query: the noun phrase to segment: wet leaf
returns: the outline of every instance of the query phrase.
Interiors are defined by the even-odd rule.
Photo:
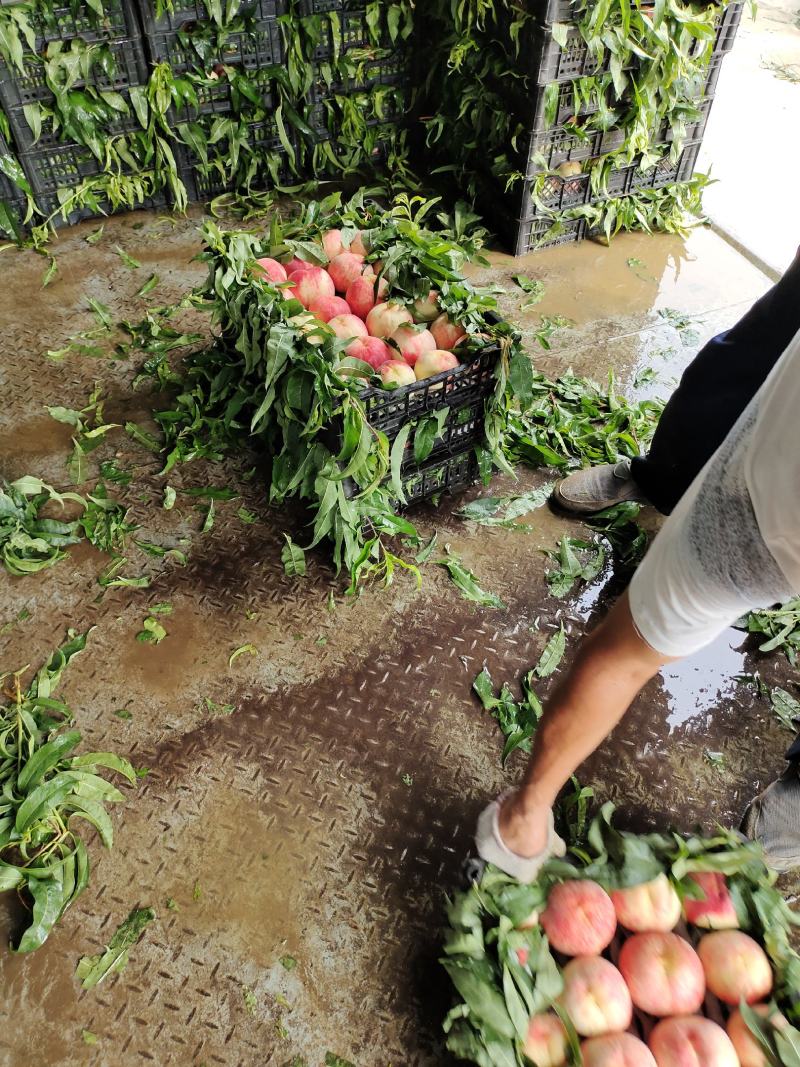
[[[255,1016],[257,1011],[258,1002],[253,990],[246,986],[242,986],[242,990],[245,1007],[249,1014]]]
[[[233,664],[238,657],[246,653],[247,654],[258,656],[259,654],[258,649],[251,643],[247,643],[235,649],[231,654],[228,662],[229,668],[233,666]]]
[[[800,717],[800,702],[791,694],[782,688],[776,687],[771,690],[770,698],[772,709],[782,726],[793,733],[797,732],[798,725],[797,721]]]
[[[127,965],[130,948],[139,941],[147,925],[156,919],[155,911],[149,907],[133,909],[125,921],[120,925],[102,954],[82,957],[77,966],[76,973],[84,989],[93,988],[111,973],[122,970]]]
[[[48,265],[42,276],[42,288],[47,287],[54,279],[58,271],[58,265],[55,257],[49,256]]]
[[[94,230],[83,239],[88,243],[95,246],[102,238],[104,232],[105,224],[101,224],[98,228]]]
[[[304,550],[294,544],[291,538],[288,534],[283,534],[286,542],[281,554],[281,557],[285,572],[289,576],[306,576],[306,563]]]
[[[167,485],[164,490],[163,505],[164,510],[170,510],[173,508],[176,501],[176,491],[172,486]]]
[[[148,294],[158,285],[160,280],[157,274],[153,273],[141,287],[137,292],[137,297],[142,297]]]
[[[99,324],[106,329],[110,329],[113,323],[111,313],[108,306],[93,298],[87,298],[87,302]]]
[[[483,606],[504,609],[506,606],[498,596],[483,589],[480,585],[476,576],[464,566],[461,559],[449,552],[448,555],[434,562],[447,570],[451,579],[464,598]]]
[[[115,716],[122,720],[131,720],[133,717],[132,713],[127,709],[123,708],[122,709],[118,709],[113,712]]]
[[[237,514],[241,521],[247,524],[256,524],[260,521],[258,516],[243,507],[238,509]]]
[[[137,260],[118,245],[114,245],[114,250],[127,268],[132,269],[137,269],[141,267],[141,265]]]
[[[539,678],[547,677],[555,672],[565,653],[566,645],[566,633],[562,623],[559,629],[548,641],[536,666],[533,670]]]
[[[281,965],[288,971],[291,971],[295,969],[297,965],[297,960],[290,955],[285,955],[280,958]]]
[[[526,276],[517,274],[512,276],[512,280],[531,298],[525,302],[525,307],[529,307],[541,301],[545,294],[545,284],[540,280],[536,279],[532,279]]]
[[[86,1029],[81,1030],[81,1037],[85,1044],[90,1045],[96,1045],[99,1039],[98,1039],[97,1035]]]

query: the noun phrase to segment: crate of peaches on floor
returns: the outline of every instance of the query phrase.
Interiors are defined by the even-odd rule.
[[[799,921],[776,888],[758,846],[729,831],[712,838],[618,832],[612,825],[613,805],[605,805],[589,830],[587,850],[575,850],[575,860],[550,860],[532,885],[522,885],[490,865],[449,907],[450,926],[442,962],[456,988],[457,1002],[444,1021],[448,1048],[459,1057],[485,1067],[523,1065],[543,1067],[760,1067],[800,1065],[800,959],[791,946],[791,927]]]
[[[440,308],[440,294],[428,285],[413,303],[395,302],[381,262],[369,248],[367,232],[332,229],[322,234],[318,246],[302,240],[292,258],[263,257],[256,262],[266,278],[302,305],[290,319],[312,344],[322,345],[332,334],[342,342],[340,373],[365,380],[359,397],[372,432],[383,439],[401,476],[405,504],[469,486],[478,476],[475,448],[483,443],[486,402],[497,389],[496,368],[501,355],[501,343],[484,335],[471,334]],[[338,452],[346,427],[339,425],[329,428],[329,444]],[[501,321],[491,312],[486,313],[486,323],[496,325]],[[348,492],[357,492],[357,486],[347,484]]]

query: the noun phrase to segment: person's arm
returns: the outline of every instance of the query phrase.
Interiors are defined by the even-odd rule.
[[[504,844],[518,856],[531,857],[541,852],[547,843],[550,812],[558,794],[575,770],[598,746],[618,723],[639,691],[669,659],[654,650],[636,633],[626,592],[599,627],[585,638],[569,670],[548,701],[535,736],[533,751],[521,787],[502,805],[499,815],[499,828]]]

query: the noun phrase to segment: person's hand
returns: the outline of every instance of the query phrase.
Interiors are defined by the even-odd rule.
[[[480,857],[526,885],[535,881],[543,864],[553,856],[563,856],[566,851],[565,843],[555,831],[552,812],[548,809],[544,816],[543,826],[537,826],[534,818],[526,817],[518,804],[516,795],[503,794],[484,809],[478,820],[475,841]],[[510,832],[510,842],[520,848],[526,842],[534,841],[541,846],[535,853],[513,851],[501,834],[501,825],[508,825]]]

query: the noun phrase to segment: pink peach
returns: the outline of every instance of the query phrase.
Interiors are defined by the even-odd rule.
[[[337,291],[344,294],[352,282],[362,274],[364,262],[363,257],[350,252],[342,252],[331,260],[328,271]]]
[[[622,975],[616,967],[601,956],[580,956],[570,961],[563,970],[564,988],[559,1000],[573,1024],[578,1034],[585,1037],[592,1037],[624,1030],[629,1026],[632,1018],[632,1006],[631,997]]]
[[[286,281],[288,276],[285,267],[274,259],[269,257],[266,257],[256,260],[256,265],[261,270],[254,270],[254,275],[266,277],[270,281],[274,283]]]
[[[295,272],[289,275],[289,281],[293,282],[294,286],[291,290],[291,295],[300,301],[307,309],[311,302],[323,297],[336,295],[333,281],[325,271],[317,267],[311,267],[307,270]]]
[[[616,918],[612,902],[605,890],[592,880],[570,880],[555,886],[550,892],[545,910],[541,917],[542,926],[552,947],[557,951],[569,956],[596,955],[603,951],[611,941],[616,930]]]
[[[723,1029],[713,1022],[701,1016],[677,1016],[662,1020],[654,1028],[649,1039],[649,1046],[655,1058],[657,1067],[740,1067],[734,1047]]]
[[[436,348],[443,350],[452,350],[461,338],[465,337],[466,331],[461,327],[451,322],[447,314],[443,313],[436,318],[430,328],[436,342]]]
[[[384,386],[391,387],[399,387],[414,384],[416,380],[414,372],[403,360],[389,360],[380,367],[380,373]]]
[[[614,1033],[588,1039],[581,1044],[583,1067],[656,1067],[656,1062],[647,1046],[636,1037],[629,1033]]]
[[[390,339],[399,351],[409,366],[414,367],[419,357],[426,352],[436,351],[436,344],[430,331],[426,329],[421,330],[410,325],[402,325],[392,334]]]
[[[734,1047],[740,1062],[740,1067],[770,1067],[770,1061],[748,1026],[740,1010],[736,1009],[729,1017],[726,1026],[727,1033]],[[752,1004],[752,1010],[762,1017],[768,1018],[773,1027],[780,1030],[787,1026],[788,1022],[783,1014],[773,1009],[767,1004]]]
[[[286,271],[287,277],[291,276],[291,273],[308,270],[317,265],[293,256],[284,266]]]
[[[610,894],[615,910],[618,922],[628,930],[634,932],[659,931],[664,932],[672,930],[681,918],[681,903],[677,893],[666,875],[662,873],[657,878],[646,883],[614,891]]]
[[[365,273],[357,278],[348,286],[345,297],[352,312],[364,320],[376,304],[383,303],[388,289],[388,283],[383,279],[376,281],[375,276]]]
[[[349,248],[350,252],[364,257],[368,254],[369,250],[364,240],[362,232],[357,232],[351,241]]]
[[[434,376],[445,371],[453,370],[460,365],[456,356],[450,352],[434,350],[432,351],[424,351],[415,362],[413,369],[417,380]],[[434,388],[441,389],[441,383]]]
[[[439,316],[438,291],[431,289],[426,297],[417,299],[413,305],[413,313],[415,321],[420,322],[431,322]]]
[[[562,1067],[567,1064],[568,1042],[566,1031],[562,1022],[554,1012],[531,1016],[523,1046],[524,1055],[537,1067]]]
[[[337,256],[345,250],[342,241],[341,229],[331,229],[322,234],[322,244],[325,252],[329,260],[333,260]]]
[[[730,1005],[738,1005],[742,999],[749,1004],[765,998],[771,992],[773,985],[773,974],[769,960],[761,946],[751,937],[739,930],[723,930],[710,933],[701,938],[697,950],[705,975],[709,990],[721,1000]]]
[[[315,298],[308,306],[308,310],[323,322],[327,322],[332,318],[338,316],[351,314],[351,310],[347,302],[342,298],[335,296],[326,296]]]
[[[328,325],[337,337],[344,339],[365,338],[367,334],[366,328],[363,322],[358,318],[351,314],[343,314],[335,316],[329,320]]]
[[[370,337],[360,337],[348,346],[347,354],[359,359],[368,364],[374,369],[378,369],[393,359],[393,352],[382,339]]]
[[[619,956],[619,967],[630,990],[634,1004],[643,1011],[656,1016],[683,1015],[698,1011],[703,1001],[706,983],[702,965],[696,952],[688,942],[674,933],[664,932],[638,933],[625,941]]]
[[[699,928],[714,929],[737,929],[739,925],[737,914],[724,875],[716,872],[695,872],[688,876],[689,880],[701,889],[701,899],[684,898],[683,907],[686,920]]]
[[[399,326],[413,321],[410,313],[405,306],[390,302],[378,304],[369,311],[366,320],[367,329],[371,335],[385,339],[391,336]]]

